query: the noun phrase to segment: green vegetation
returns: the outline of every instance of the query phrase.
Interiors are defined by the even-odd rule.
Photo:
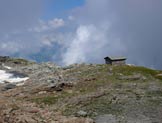
[[[157,90],[155,91],[149,91],[145,94],[149,97],[159,97],[157,96],[161,97],[162,95],[162,90]]]
[[[129,111],[129,105],[134,107],[138,106],[138,102],[144,99],[145,101],[140,103],[147,106],[154,105],[156,108],[156,104],[160,104],[162,101],[161,99],[152,99],[152,97],[162,97],[162,90],[152,91],[148,91],[151,82],[156,85],[160,84],[160,81],[156,81],[157,79],[160,80],[162,79],[156,75],[161,73],[161,71],[151,69],[143,67],[137,66],[126,66],[128,65],[122,66],[100,65],[83,65],[85,64],[76,66],[64,71],[63,76],[66,76],[68,78],[77,78],[73,80],[76,84],[71,88],[70,87],[71,92],[67,94],[67,90],[65,89],[61,92],[57,92],[53,95],[50,94],[46,96],[33,99],[33,101],[39,104],[52,105],[58,106],[63,105],[63,109],[60,109],[64,115],[75,115],[79,110],[83,110],[87,112],[87,116],[94,117],[99,114],[110,114],[119,115],[126,111],[124,108],[128,108]],[[86,97],[91,95],[91,93],[98,93],[106,89],[107,94],[97,97]],[[133,80],[126,79],[120,80],[119,77],[129,77],[135,75],[140,75],[138,79],[131,79]],[[80,101],[82,102],[78,104],[72,103],[68,103],[72,100]]]
[[[122,105],[118,105],[112,101],[113,99],[107,95],[103,96],[99,98],[96,98],[92,100],[76,106],[72,106],[66,107],[67,108],[63,111],[64,115],[76,115],[77,111],[82,110],[86,111],[89,114],[86,114],[90,117],[94,117],[99,114],[101,115],[104,114],[114,114],[118,115],[122,113],[123,108]]]
[[[135,73],[139,73],[148,77],[151,76],[155,78],[162,79],[162,77],[158,77],[155,75],[160,74],[161,71],[155,70],[149,68],[138,66],[114,66],[113,68],[113,72],[117,73],[121,73],[125,75],[131,75]]]
[[[54,104],[56,103],[59,98],[58,97],[50,96],[46,96],[48,97],[43,97],[32,99],[32,101],[37,102],[35,103],[41,104],[41,103],[49,105]]]
[[[35,63],[35,62],[30,61],[20,58],[10,58],[6,61],[11,62],[15,64],[27,65]]]
[[[60,102],[66,98],[69,98],[77,94],[73,93],[69,93],[65,91],[62,91],[62,92],[56,94],[44,95],[40,96],[42,97],[35,97],[31,99],[30,100],[39,104],[43,104],[41,103],[49,105],[53,105],[59,102]]]

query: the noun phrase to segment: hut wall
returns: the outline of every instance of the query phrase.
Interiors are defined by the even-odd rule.
[[[112,65],[125,65],[125,63],[126,65],[125,60],[121,60],[123,61],[112,61]]]
[[[108,64],[112,64],[112,61],[108,59],[104,61],[106,62],[104,63]]]

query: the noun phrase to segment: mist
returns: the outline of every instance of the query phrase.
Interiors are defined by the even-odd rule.
[[[14,56],[15,54],[19,54],[22,56],[26,56],[24,55],[29,54],[32,52],[38,52],[41,45],[40,41],[36,40],[36,37],[32,34],[27,31],[28,29],[36,24],[37,24],[39,17],[40,19],[42,8],[43,2],[40,1],[42,0],[16,0],[12,1],[8,0],[1,0],[0,3],[0,55],[10,55]]]
[[[76,35],[70,44],[69,47],[63,56],[63,60],[65,64],[70,64],[76,62],[88,62],[103,63],[103,58],[106,56],[125,56],[128,58],[127,62],[133,64],[138,65],[142,65],[154,68],[162,69],[162,53],[161,55],[162,50],[161,45],[162,47],[162,34],[161,36],[162,28],[162,1],[160,0],[152,1],[154,0],[125,0],[121,1],[115,0],[100,0],[102,1],[94,0],[87,0],[85,5],[76,9],[72,11],[72,15],[78,25],[75,33]]]

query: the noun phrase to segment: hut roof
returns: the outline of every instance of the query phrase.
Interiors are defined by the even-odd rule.
[[[115,57],[109,56],[111,57],[106,57],[103,59],[109,59],[113,61],[120,60],[126,60],[128,58],[121,56],[123,57],[119,56],[121,57]]]

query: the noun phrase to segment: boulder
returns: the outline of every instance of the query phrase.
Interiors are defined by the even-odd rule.
[[[87,116],[87,112],[86,112],[82,110],[81,110],[79,111],[78,111],[76,115],[80,117],[86,117]]]
[[[17,86],[14,84],[6,84],[8,85],[4,86],[3,91],[7,91],[8,90],[13,89]]]

